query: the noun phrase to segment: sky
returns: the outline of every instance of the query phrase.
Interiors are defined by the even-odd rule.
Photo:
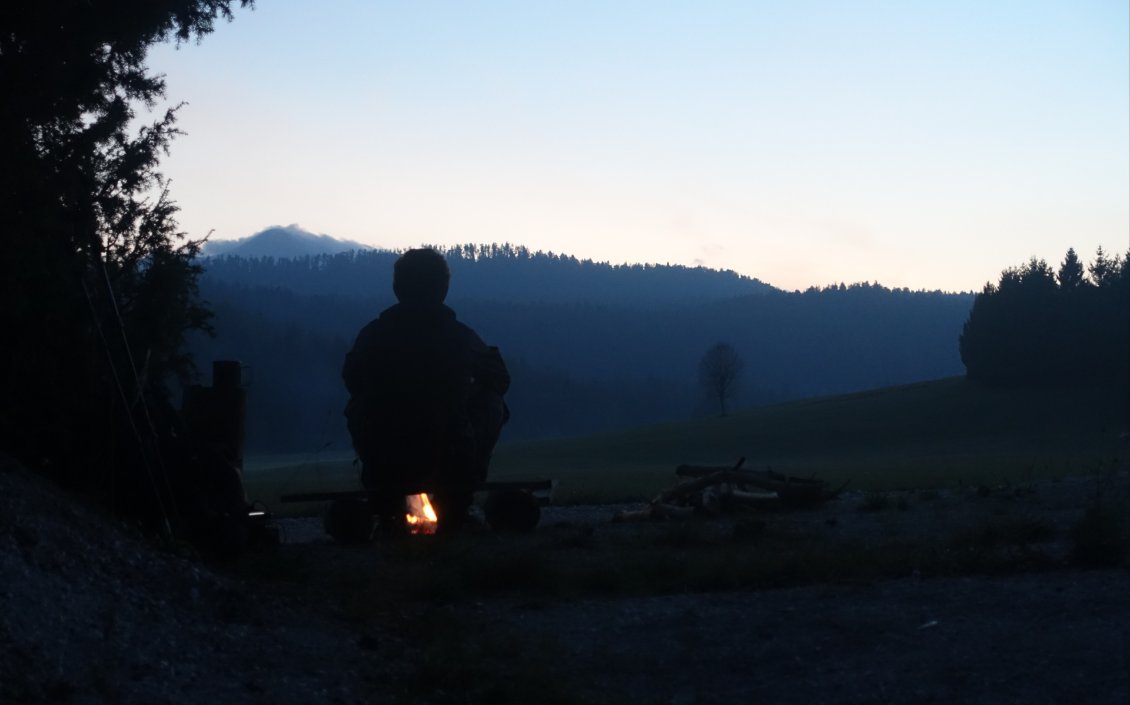
[[[193,238],[236,239],[275,225],[297,224],[307,230],[381,247],[506,242],[602,261],[683,264],[733,270],[788,290],[844,282],[878,282],[890,287],[971,292],[1034,255],[1056,265],[1071,246],[1088,262],[1098,247],[1123,254],[1130,245],[1130,6],[1125,0],[813,2],[614,0],[332,0],[260,0],[198,43],[157,45],[150,53],[150,68],[165,75],[169,102],[180,103],[179,136],[163,164],[184,230]]]

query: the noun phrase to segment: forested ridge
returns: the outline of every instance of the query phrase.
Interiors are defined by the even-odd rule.
[[[631,304],[682,303],[776,290],[763,282],[728,271],[678,265],[632,264],[617,265],[535,250],[508,244],[465,245],[443,249],[455,283],[451,296],[465,299],[552,302],[569,301],[612,302]],[[391,295],[392,266],[399,254],[390,250],[360,249],[292,257],[217,256],[208,259],[209,274],[215,279],[236,281],[248,286],[284,286],[297,293],[344,295],[363,297]],[[272,234],[276,229],[269,229],[249,240]],[[305,234],[308,240],[319,236]]]
[[[729,342],[746,363],[734,400],[736,408],[962,374],[957,340],[973,299],[972,294],[894,290],[875,284],[836,285],[786,293],[752,278],[701,268],[603,264],[506,245],[455,248],[446,252],[453,276],[448,303],[490,343],[499,346],[515,378],[508,400],[514,416],[503,437],[509,439],[575,435],[717,413],[697,379],[698,359],[717,341]],[[290,258],[217,257],[206,260],[200,291],[215,309],[216,338],[197,337],[193,346],[198,359],[236,358],[251,366],[254,381],[249,398],[249,443],[258,450],[312,451],[322,447],[349,448],[340,413],[346,397],[339,378],[341,362],[359,328],[393,302],[390,277],[396,253],[376,250]]]

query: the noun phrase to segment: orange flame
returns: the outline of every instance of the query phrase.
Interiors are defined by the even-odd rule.
[[[411,534],[434,534],[438,523],[438,516],[426,493],[411,495],[407,496],[407,509],[406,519]]]

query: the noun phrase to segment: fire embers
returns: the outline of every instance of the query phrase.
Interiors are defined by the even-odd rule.
[[[407,513],[404,517],[410,533],[428,535],[436,533],[438,522],[438,516],[428,494],[424,493],[407,496],[406,505]]]
[[[402,503],[398,498],[382,508],[386,511],[380,512],[381,505],[361,498],[336,499],[330,504],[324,517],[324,527],[327,533],[338,542],[344,544],[366,543],[378,536],[385,538],[394,538],[408,534],[427,535],[435,534],[438,526],[438,515],[427,493],[406,496]]]

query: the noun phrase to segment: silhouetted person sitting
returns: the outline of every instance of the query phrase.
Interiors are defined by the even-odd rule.
[[[509,374],[497,348],[487,346],[472,329],[456,320],[455,312],[443,304],[451,276],[444,258],[433,249],[415,249],[402,254],[394,266],[393,288],[398,301],[360,331],[351,351],[347,354],[342,375],[351,397],[345,411],[354,446],[362,463],[362,484],[374,492],[382,533],[396,533],[403,530],[406,494],[432,493],[441,532],[457,528],[465,517],[475,486],[486,478],[490,458],[500,432],[509,415],[503,397],[509,386]]]

